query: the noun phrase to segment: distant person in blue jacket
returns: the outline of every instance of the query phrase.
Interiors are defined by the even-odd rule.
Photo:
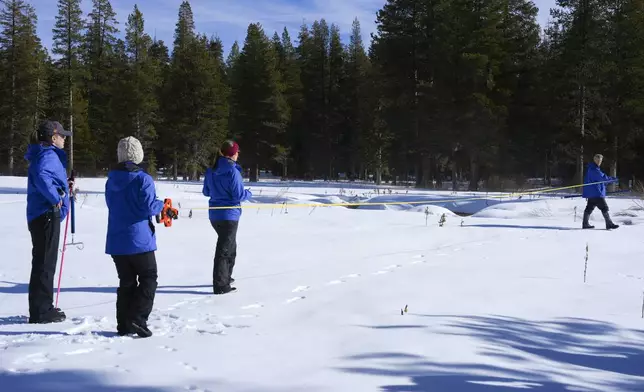
[[[147,324],[148,318],[152,310],[157,286],[157,265],[155,255],[157,248],[155,230],[152,218],[160,214],[165,204],[157,198],[153,178],[139,166],[143,160],[144,154],[140,141],[133,137],[128,137],[119,141],[117,151],[118,165],[108,173],[108,177],[105,187],[105,198],[108,209],[108,225],[106,243],[106,253],[112,256],[119,278],[116,307],[117,329],[120,336],[135,333],[142,337],[152,336]]]
[[[242,170],[237,161],[239,154],[239,145],[233,141],[225,141],[221,147],[219,156],[214,166],[206,171],[203,188],[203,194],[210,198],[209,207],[231,207],[240,206],[242,202],[252,197],[251,192],[245,189],[243,185]],[[209,209],[209,219],[218,236],[213,269],[213,294],[224,294],[236,290],[231,284],[234,280],[231,275],[235,264],[237,246],[236,237],[241,212],[241,208],[232,208],[228,209]]]
[[[67,156],[63,149],[66,137],[73,134],[64,130],[61,124],[55,121],[43,121],[34,134],[26,152],[25,158],[29,163],[27,189],[27,203],[26,214],[32,241],[32,265],[29,286],[29,323],[41,324],[65,321],[66,314],[53,306],[54,278],[58,256],[61,221],[65,219],[69,210],[69,195],[70,183],[66,174]]]
[[[587,170],[583,184],[593,184],[584,186],[582,196],[587,199],[587,205],[584,212],[582,229],[592,229],[595,227],[589,224],[589,218],[596,206],[602,212],[606,225],[606,229],[617,229],[619,225],[614,224],[611,219],[609,213],[609,208],[605,200],[606,194],[606,183],[619,181],[618,179],[607,175],[600,169],[603,159],[601,154],[594,155],[594,161],[588,164]]]

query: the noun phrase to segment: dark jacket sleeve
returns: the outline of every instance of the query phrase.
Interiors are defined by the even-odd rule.
[[[147,211],[147,216],[155,216],[159,214],[162,210],[164,205],[162,201],[157,198],[154,185],[152,178],[148,175],[142,175],[142,185],[141,189],[139,193],[139,198],[140,204],[143,210]]]
[[[45,158],[40,163],[36,174],[34,177],[34,182],[37,189],[50,203],[52,206],[56,205],[63,200],[57,189],[54,185],[54,180],[55,174],[47,168],[51,162],[51,158]]]

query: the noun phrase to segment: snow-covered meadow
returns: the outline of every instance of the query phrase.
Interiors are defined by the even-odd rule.
[[[471,200],[486,194],[457,194],[423,191],[344,184],[269,182],[249,185],[254,194],[253,203],[276,203],[275,207],[245,209],[238,235],[238,257],[234,275],[238,292],[222,296],[211,295],[212,265],[216,236],[209,223],[200,184],[157,182],[158,197],[171,197],[182,215],[170,228],[157,226],[159,286],[150,324],[154,336],[146,340],[115,335],[116,270],[110,258],[104,254],[107,214],[103,195],[104,179],[79,179],[75,242],[83,242],[85,248],[67,247],[59,305],[69,317],[63,324],[27,325],[27,285],[30,270],[31,244],[25,218],[26,178],[0,177],[0,245],[3,250],[0,260],[0,391],[130,391],[437,391],[472,392],[533,390],[538,391],[644,391],[644,210],[626,196],[607,200],[619,229],[606,232],[599,210],[592,215],[596,230],[580,230],[584,198],[492,196],[488,199]],[[433,204],[352,207],[325,207],[328,203],[428,201]],[[587,282],[583,282],[587,243],[588,251]],[[320,203],[318,208],[296,206],[301,203]],[[437,225],[442,213],[447,217],[443,228]]]

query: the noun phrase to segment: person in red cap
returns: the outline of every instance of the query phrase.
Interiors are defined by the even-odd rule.
[[[239,207],[243,201],[249,200],[252,196],[250,191],[246,190],[243,185],[242,170],[237,161],[239,154],[239,145],[235,142],[230,140],[223,143],[220,149],[220,155],[212,168],[208,168],[205,175],[203,189],[204,196],[209,197],[209,207]],[[236,236],[241,215],[241,208],[227,208],[223,209],[209,209],[209,216],[210,221],[218,236],[214,260],[213,277],[213,294],[223,294],[237,290],[230,285],[234,280],[231,275],[235,264],[237,247]]]

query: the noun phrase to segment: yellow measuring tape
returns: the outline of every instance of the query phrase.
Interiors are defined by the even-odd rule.
[[[289,204],[288,202],[272,203],[252,203],[234,206],[204,207],[183,208],[181,209],[200,210],[214,210],[237,209],[250,209],[273,208],[286,206],[289,208],[303,208],[326,207],[348,207],[371,206],[398,205],[419,205],[434,204],[451,203],[473,201],[500,198],[516,197],[546,193],[576,188],[613,182],[615,181],[602,181],[592,183],[555,188],[543,189],[500,195],[491,195],[479,197],[441,200],[436,199],[421,201],[376,202],[361,202],[331,203],[327,204],[321,203],[295,203]]]

